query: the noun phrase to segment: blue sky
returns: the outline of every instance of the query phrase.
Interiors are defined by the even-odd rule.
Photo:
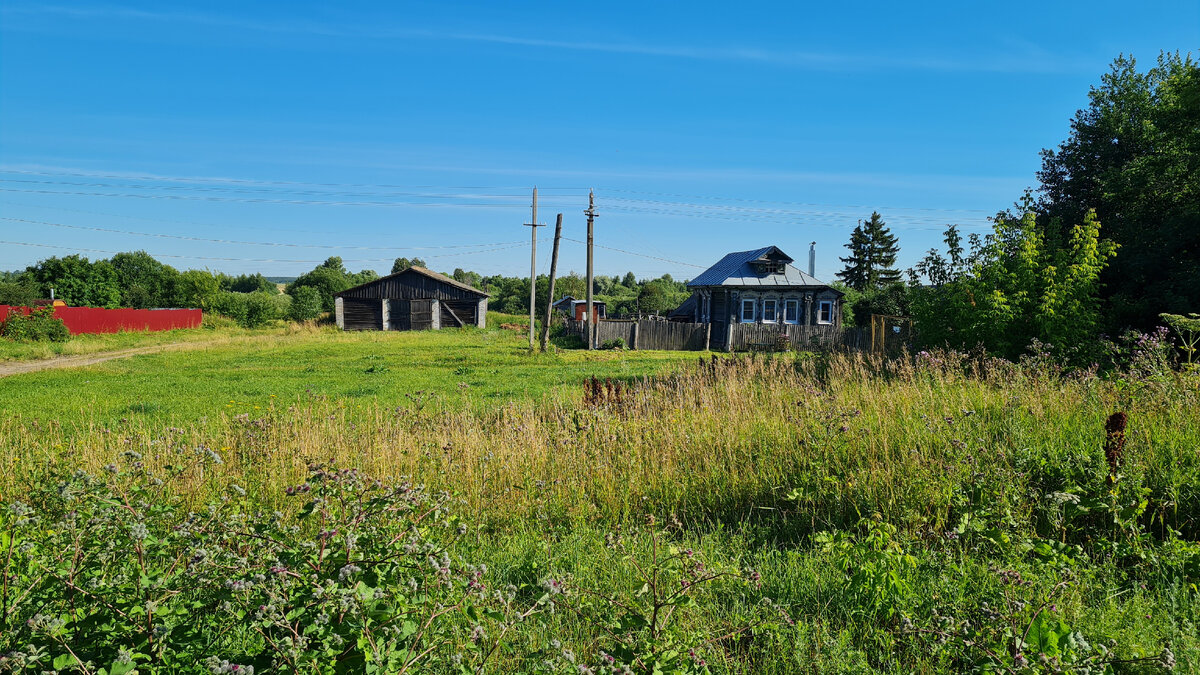
[[[144,249],[177,267],[291,276],[332,254],[385,274],[397,255],[424,257],[434,269],[528,274],[529,188],[539,186],[541,223],[563,211],[565,237],[583,241],[587,188],[597,191],[597,273],[692,276],[727,252],[775,243],[800,261],[816,240],[818,277],[831,280],[855,222],[877,209],[901,239],[901,265],[913,264],[951,222],[977,232],[1035,182],[1039,150],[1064,140],[1071,118],[1118,53],[1132,53],[1147,68],[1161,50],[1200,53],[1200,3],[680,3],[221,3],[40,3],[6,0],[0,12],[0,269],[18,269],[47,256]],[[584,270],[583,245],[563,243],[560,270]],[[539,230],[539,266],[548,269],[550,228]]]

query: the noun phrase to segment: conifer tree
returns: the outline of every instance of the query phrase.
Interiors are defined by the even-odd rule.
[[[868,221],[859,223],[852,233],[849,243],[844,246],[850,250],[850,255],[839,259],[846,265],[837,275],[848,286],[860,292],[883,287],[900,281],[901,273],[893,267],[899,250],[896,236],[890,233],[879,213],[873,212]]]

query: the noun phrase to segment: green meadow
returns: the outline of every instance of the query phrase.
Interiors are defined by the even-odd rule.
[[[1195,672],[1200,669],[1200,377],[1173,372],[1064,375],[1043,364],[945,352],[882,358],[853,354],[739,355],[625,351],[528,353],[524,334],[494,327],[485,330],[350,334],[315,328],[219,334],[212,344],[0,380],[0,557],[8,570],[0,597],[0,668],[16,672],[157,673],[194,672],[867,673]]]

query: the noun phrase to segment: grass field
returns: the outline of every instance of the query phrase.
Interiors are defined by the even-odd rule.
[[[745,672],[1195,672],[1200,670],[1200,544],[1200,380],[1194,376],[1060,377],[1042,368],[950,354],[885,361],[852,356],[708,357],[690,353],[525,353],[523,335],[494,330],[411,334],[345,334],[313,330],[235,336],[203,350],[139,357],[85,369],[15,376],[0,383],[1,548],[10,549],[0,630],[0,668],[97,672],[233,672],[232,665],[253,665],[257,672]],[[1126,412],[1129,427],[1118,437],[1105,431],[1112,412]],[[614,381],[585,387],[591,375]]]
[[[111,361],[89,367],[44,371],[23,376],[0,387],[0,410],[71,424],[77,420],[109,422],[126,416],[172,424],[228,412],[249,413],[279,405],[291,405],[318,396],[390,406],[407,402],[412,397],[435,398],[438,405],[493,405],[515,398],[539,398],[568,383],[577,384],[586,376],[634,378],[660,372],[671,364],[696,357],[683,352],[628,352],[568,350],[552,354],[529,354],[522,336],[508,330],[448,331],[423,333],[369,332],[345,333],[330,327],[285,331],[247,331],[232,329],[193,332],[187,337],[201,346]],[[122,348],[141,344],[116,338],[108,344]]]

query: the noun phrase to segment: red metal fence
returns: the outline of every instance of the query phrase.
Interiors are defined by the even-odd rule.
[[[202,319],[202,311],[198,309],[109,309],[86,307],[73,307],[59,306],[54,308],[54,316],[62,320],[72,335],[86,333],[114,333],[122,331],[158,331],[200,327]],[[0,305],[0,323],[2,323],[11,311],[27,315],[33,310],[28,307]]]

